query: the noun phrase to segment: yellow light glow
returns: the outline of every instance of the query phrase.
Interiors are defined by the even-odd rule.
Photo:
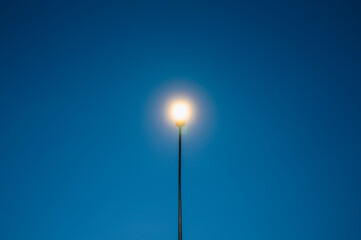
[[[187,103],[183,102],[177,102],[172,105],[172,115],[174,120],[179,121],[187,120],[189,117],[190,109]]]

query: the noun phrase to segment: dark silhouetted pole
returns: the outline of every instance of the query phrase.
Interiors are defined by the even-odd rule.
[[[178,240],[182,240],[182,211],[181,192],[181,138],[182,128],[185,124],[185,120],[177,120],[176,123],[176,125],[179,129],[179,159],[178,174],[179,172],[178,181]]]
[[[178,240],[182,240],[182,210],[181,193],[181,132],[182,126],[180,126],[179,129],[179,166],[178,187]]]

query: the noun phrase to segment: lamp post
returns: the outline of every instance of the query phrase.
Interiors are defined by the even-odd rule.
[[[173,116],[175,120],[176,125],[179,129],[179,152],[178,173],[178,240],[182,240],[182,209],[181,190],[181,145],[182,127],[185,126],[185,121],[188,115],[189,110],[186,104],[182,103],[178,103],[173,106]]]
[[[180,120],[182,121],[176,121],[176,125],[179,129],[179,154],[178,173],[178,240],[182,240],[182,210],[181,191],[181,136],[182,128],[185,124],[185,120]]]

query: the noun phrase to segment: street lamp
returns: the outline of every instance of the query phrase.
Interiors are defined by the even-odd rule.
[[[186,119],[189,117],[189,111],[190,111],[189,107],[186,103],[182,102],[176,102],[172,107],[172,114],[175,121],[176,125],[179,129],[179,151],[178,182],[178,240],[182,240],[182,211],[181,192],[181,138],[182,128],[185,124]]]

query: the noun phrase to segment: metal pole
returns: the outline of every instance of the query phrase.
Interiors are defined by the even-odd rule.
[[[181,193],[181,129],[182,127],[180,125],[179,130],[179,167],[178,188],[178,240],[182,240],[182,210]]]

